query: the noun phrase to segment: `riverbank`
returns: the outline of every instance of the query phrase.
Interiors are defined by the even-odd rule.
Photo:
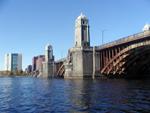
[[[26,77],[30,75],[1,75],[0,73],[0,77]]]
[[[29,74],[23,71],[12,72],[8,71],[0,71],[0,76],[27,76]]]

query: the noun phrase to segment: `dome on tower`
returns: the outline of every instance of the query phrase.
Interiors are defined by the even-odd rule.
[[[143,26],[143,31],[147,31],[150,30],[150,24],[145,24],[144,28]]]
[[[77,17],[77,20],[86,19],[88,18],[82,13],[81,12],[80,16]]]

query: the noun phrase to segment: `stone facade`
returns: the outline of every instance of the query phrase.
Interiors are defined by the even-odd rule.
[[[75,27],[75,47],[71,48],[68,53],[68,57],[66,62],[64,63],[65,67],[65,73],[64,78],[85,78],[89,77],[94,78],[96,76],[100,76],[97,72],[97,71],[100,66],[100,59],[99,61],[100,54],[97,52],[95,47],[91,47],[90,44],[90,38],[89,25],[89,21],[85,15],[81,14],[76,20]]]
[[[98,52],[94,52],[92,47],[90,48],[85,48],[87,49],[79,48],[74,48],[70,49],[68,55],[68,59],[66,63],[65,61],[65,73],[64,78],[93,78],[97,76],[100,76],[99,73],[96,72],[96,70],[98,70],[100,66],[100,59],[99,61],[100,54]]]
[[[45,78],[53,78],[54,76],[55,71],[55,67],[54,62],[43,62],[43,70],[42,77]]]
[[[42,75],[41,76],[45,78],[50,78],[54,77],[55,71],[54,58],[53,54],[53,50],[52,46],[48,44],[48,45],[45,46],[45,62],[43,62],[42,66],[43,64]]]
[[[81,13],[81,15],[76,19],[75,24],[75,47],[80,47],[78,48],[83,47],[89,47],[90,45],[90,38],[89,25],[89,21],[86,16]]]

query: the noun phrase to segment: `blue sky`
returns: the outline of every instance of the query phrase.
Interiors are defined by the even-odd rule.
[[[27,65],[32,63],[32,57],[40,54],[44,54],[44,46],[48,43],[52,44],[54,49],[54,54],[57,60],[58,59],[66,56],[69,48],[74,46],[74,28],[75,20],[80,14],[82,12],[89,18],[90,26],[91,41],[91,45],[99,45],[102,43],[101,38],[101,30],[106,29],[104,36],[104,41],[105,43],[127,36],[141,31],[145,23],[150,23],[150,0],[0,0],[0,69],[3,69],[4,65],[4,57],[5,53],[14,52],[23,53],[23,69]]]

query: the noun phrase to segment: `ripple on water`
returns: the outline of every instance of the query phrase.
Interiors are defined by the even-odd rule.
[[[29,77],[15,77],[11,78],[7,77],[2,77],[4,78],[0,78],[0,113],[40,113],[59,112],[64,113],[62,112],[79,113],[104,113],[108,112],[115,113],[121,113],[128,112],[126,113],[135,112],[150,112],[150,80],[121,80],[117,79],[109,80],[111,79],[105,80],[72,80],[54,79],[52,80],[40,79]]]

